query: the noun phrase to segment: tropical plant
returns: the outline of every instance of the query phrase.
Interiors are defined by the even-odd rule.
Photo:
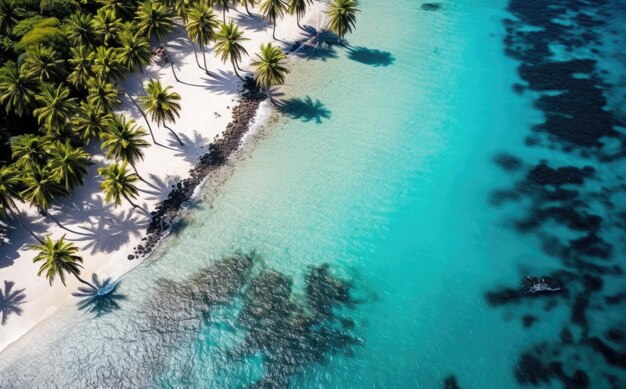
[[[213,39],[215,29],[217,29],[218,25],[217,17],[211,8],[202,2],[196,2],[189,10],[187,14],[187,21],[186,28],[189,36],[192,41],[200,46],[204,62],[204,69],[208,75],[208,70],[206,60],[205,46]]]
[[[276,19],[283,17],[285,12],[287,9],[287,4],[282,0],[264,0],[261,4],[261,11],[265,17],[271,21],[273,25],[273,30],[272,35],[273,39],[276,39],[275,35],[276,23]]]
[[[139,31],[149,37],[155,37],[164,49],[169,61],[172,72],[176,81],[179,81],[174,66],[173,61],[161,39],[173,30],[174,26],[173,20],[175,13],[165,4],[161,4],[154,0],[146,0],[138,8],[135,18]]]
[[[88,93],[87,102],[97,108],[102,110],[105,112],[110,112],[112,108],[120,104],[121,101],[119,96],[120,92],[115,85],[111,84],[107,80],[98,78],[93,78],[88,81]]]
[[[69,231],[72,231],[64,226],[52,215],[48,211],[56,198],[67,194],[63,186],[59,183],[58,176],[51,171],[49,167],[43,167],[34,165],[21,176],[22,184],[26,188],[20,194],[21,198],[32,206],[36,207],[43,213],[49,217],[60,227]]]
[[[72,47],[71,52],[72,57],[68,61],[72,68],[72,72],[68,75],[67,80],[69,83],[78,88],[86,88],[88,82],[90,78],[94,77],[93,70],[93,58],[88,47],[83,45],[80,45],[76,47]]]
[[[22,71],[16,66],[12,64],[7,64],[0,72],[0,101],[5,107],[7,113],[14,112],[18,117],[30,112],[35,102],[35,97],[37,93],[40,83],[36,75],[30,72]]]
[[[108,11],[118,18],[129,20],[133,17],[137,2],[134,0],[96,0],[101,4],[104,11]]]
[[[182,147],[183,143],[175,132],[167,126],[167,122],[175,122],[176,118],[180,116],[180,104],[181,96],[177,93],[173,91],[171,86],[163,87],[159,80],[150,79],[147,87],[145,96],[140,97],[140,101],[149,115],[158,125],[162,125],[170,131],[176,138]]]
[[[133,25],[127,24],[120,35],[121,47],[119,50],[119,61],[129,70],[134,71],[137,66],[143,74],[143,65],[148,64],[152,57],[149,39],[139,31],[133,31],[132,26]]]
[[[80,46],[84,46],[91,50],[100,43],[98,33],[102,31],[99,30],[94,26],[92,14],[80,12],[78,12],[71,15],[67,20],[65,29],[67,38],[74,48]]]
[[[88,145],[92,139],[101,137],[100,136],[105,132],[110,114],[106,113],[103,109],[91,104],[83,102],[81,104],[77,115],[72,118],[72,126],[74,131],[79,134],[81,137]]]
[[[343,43],[343,39],[346,33],[351,32],[355,28],[356,20],[356,12],[361,11],[356,8],[356,0],[333,0],[330,4],[327,12],[329,16],[328,29],[337,35],[342,45]]]
[[[93,66],[93,71],[98,79],[110,79],[114,80],[123,78],[127,70],[127,68],[120,62],[120,58],[118,54],[119,49],[110,47],[99,46],[92,54]]]
[[[37,119],[39,124],[44,126],[45,129],[50,132],[60,132],[68,119],[77,111],[78,107],[76,102],[76,98],[72,97],[69,88],[61,84],[54,85],[52,84],[44,84],[40,94],[36,96],[36,100],[43,106],[34,110],[33,113]]]
[[[257,85],[265,89],[272,103],[275,103],[271,94],[271,87],[274,85],[283,84],[285,80],[286,75],[289,71],[284,65],[284,61],[286,57],[279,47],[273,46],[271,42],[265,45],[261,45],[260,53],[257,54],[258,60],[253,62],[252,65],[255,69]]]
[[[100,35],[105,46],[110,46],[115,43],[122,28],[122,24],[113,11],[111,10],[100,9],[92,20],[92,25],[96,32]]]
[[[58,180],[64,185],[65,189],[68,193],[78,185],[83,185],[84,181],[83,178],[87,173],[87,167],[92,164],[91,159],[91,155],[81,148],[72,146],[66,141],[65,143],[57,142],[51,150],[51,157],[49,163],[51,173],[56,175]]]
[[[6,165],[4,166],[0,166],[0,217],[4,216],[16,207],[14,199],[19,198],[19,180],[17,175],[15,169]]]
[[[74,244],[65,241],[65,234],[58,241],[53,241],[48,234],[44,241],[37,245],[30,246],[31,249],[39,251],[32,261],[35,263],[42,262],[37,275],[40,276],[45,273],[45,276],[51,286],[57,275],[65,287],[65,280],[66,274],[74,275],[78,281],[89,286],[94,289],[96,289],[94,285],[84,280],[80,276],[80,270],[82,266],[83,259],[77,255],[78,249]]]
[[[314,2],[311,0],[288,0],[288,12],[293,15],[294,14],[296,15],[297,23],[298,27],[302,28],[300,24],[301,17],[306,13],[307,6],[311,5]]]
[[[58,53],[51,48],[43,45],[37,45],[33,50],[26,53],[24,64],[22,66],[22,71],[25,70],[34,74],[41,80],[45,82],[50,81],[58,81],[64,79],[65,71],[65,61],[60,57]]]
[[[138,190],[135,184],[139,179],[138,174],[129,172],[125,161],[121,163],[112,163],[107,167],[103,167],[98,169],[99,174],[104,177],[104,179],[100,186],[104,193],[106,202],[109,203],[113,202],[116,207],[122,205],[122,198],[129,202],[133,207],[141,209],[146,213],[148,213],[132,201],[138,196]]]
[[[12,152],[11,156],[15,163],[15,167],[21,171],[29,170],[38,167],[46,166],[50,157],[50,149],[52,145],[50,141],[47,137],[30,134],[25,134],[10,138],[10,144]]]
[[[242,80],[244,80],[239,74],[237,70],[239,62],[241,61],[243,54],[248,55],[247,51],[240,43],[248,39],[243,36],[243,32],[239,30],[238,26],[231,21],[227,24],[222,24],[219,32],[215,36],[215,53],[219,56],[224,64],[228,59],[232,65],[236,75]]]
[[[18,22],[19,20],[19,15],[21,10],[17,1],[13,0],[0,0],[0,33],[5,34],[9,34]]]
[[[148,142],[143,139],[148,134],[137,125],[135,121],[131,119],[127,121],[123,115],[113,115],[108,120],[108,130],[102,134],[102,143],[101,148],[106,150],[106,157],[130,164],[134,171],[139,176],[136,168],[136,164],[139,160],[143,160],[144,153],[142,149],[150,146]]]

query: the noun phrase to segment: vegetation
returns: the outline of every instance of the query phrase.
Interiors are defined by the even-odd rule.
[[[133,120],[114,113],[124,93],[136,105],[146,120],[147,129],[156,143],[148,118],[167,129],[183,144],[170,127],[181,115],[181,96],[171,88],[154,79],[147,80],[145,94],[136,100],[117,83],[131,72],[143,73],[153,54],[150,39],[155,38],[164,50],[177,82],[176,71],[166,46],[166,38],[178,25],[184,27],[194,47],[199,46],[207,74],[207,53],[211,48],[223,63],[230,62],[236,75],[243,80],[240,65],[249,54],[242,44],[248,39],[234,22],[225,18],[229,9],[241,4],[248,12],[260,2],[262,15],[273,23],[272,34],[275,38],[276,22],[287,12],[296,16],[298,24],[313,0],[0,0],[0,216],[14,219],[28,229],[20,219],[16,204],[18,200],[35,208],[68,231],[49,211],[61,197],[66,196],[84,183],[92,157],[85,147],[92,142],[97,143],[111,164],[97,171],[103,180],[100,186],[106,201],[119,206],[123,200],[138,208],[134,201],[138,196],[137,182],[142,179],[135,168],[150,145],[146,140],[147,132]],[[57,276],[65,285],[65,276],[70,273],[89,285],[79,277],[82,260],[77,254],[77,249],[63,237],[55,242],[49,235],[43,239],[29,231],[40,244],[32,247],[39,251],[34,261],[42,263],[39,274],[44,274],[51,284]],[[253,63],[256,83],[267,91],[269,98],[274,102],[271,92],[273,86],[284,83],[286,74],[285,55],[277,45],[263,44]],[[330,0],[328,27],[341,39],[355,28],[356,0]],[[222,13],[222,24],[213,7]]]

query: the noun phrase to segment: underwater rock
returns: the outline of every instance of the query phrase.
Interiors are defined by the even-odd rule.
[[[521,358],[515,368],[515,377],[520,384],[526,385],[530,384],[531,385],[537,386],[542,383],[548,382],[551,377],[551,373],[545,365],[536,357],[526,352]]]
[[[421,6],[422,10],[429,11],[437,11],[441,9],[442,8],[442,4],[440,3],[423,3]]]
[[[502,290],[496,291],[490,291],[486,293],[486,298],[490,305],[497,306],[515,302],[519,301],[523,295],[518,291],[519,290],[508,288]]]
[[[606,362],[622,369],[626,369],[626,353],[619,352],[609,346],[600,339],[596,337],[593,337],[588,340],[589,345],[603,356]]]
[[[536,294],[557,292],[562,290],[562,286],[559,281],[551,277],[543,277],[527,276],[523,278],[521,283],[523,291],[530,294]]]
[[[534,316],[528,314],[523,316],[522,320],[524,327],[529,328],[536,322],[539,320]]]
[[[449,375],[444,379],[443,384],[444,389],[460,389],[460,386],[458,385],[457,378],[453,375]]]

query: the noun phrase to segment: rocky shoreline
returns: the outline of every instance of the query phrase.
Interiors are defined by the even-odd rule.
[[[140,259],[146,257],[167,234],[171,227],[176,223],[180,216],[183,204],[192,199],[195,191],[202,183],[207,176],[225,164],[229,156],[240,148],[242,138],[248,131],[257,112],[260,103],[267,98],[266,94],[256,85],[253,79],[247,78],[240,95],[241,97],[239,104],[233,108],[233,119],[227,126],[221,137],[209,144],[209,151],[199,158],[199,162],[189,171],[189,177],[181,180],[175,185],[165,200],[161,202],[151,214],[151,219],[145,235],[142,239],[142,243],[133,248],[133,254],[128,255],[128,260]]]

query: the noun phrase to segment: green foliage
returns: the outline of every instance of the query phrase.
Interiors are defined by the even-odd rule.
[[[79,275],[83,260],[80,256],[76,255],[79,250],[73,243],[65,241],[65,234],[57,241],[53,241],[48,234],[43,242],[41,240],[39,245],[33,245],[29,248],[38,251],[37,255],[33,258],[33,263],[41,263],[37,276],[41,276],[43,273],[51,286],[58,275],[64,287],[66,283],[65,278],[66,274],[71,274],[78,278],[81,282],[86,283],[80,279]]]
[[[18,54],[32,49],[38,45],[42,45],[50,47],[59,52],[64,53],[69,52],[69,45],[65,33],[61,30],[59,20],[55,18],[47,18],[49,19],[44,19],[34,25],[31,31],[25,34],[15,46],[15,50]]]
[[[74,0],[40,0],[40,11],[42,14],[52,16],[57,18],[62,19],[66,17],[78,9],[78,3]]]
[[[168,86],[164,88],[159,80],[150,79],[147,87],[145,96],[140,97],[140,100],[146,110],[154,121],[159,125],[163,125],[169,122],[174,122],[180,115],[179,113],[181,108],[180,104],[181,96],[176,92],[172,91],[172,87]]]
[[[37,16],[30,17],[22,20],[17,23],[11,32],[12,37],[17,40],[21,39],[25,35],[29,32],[39,23],[45,20],[42,15],[35,15]]]

